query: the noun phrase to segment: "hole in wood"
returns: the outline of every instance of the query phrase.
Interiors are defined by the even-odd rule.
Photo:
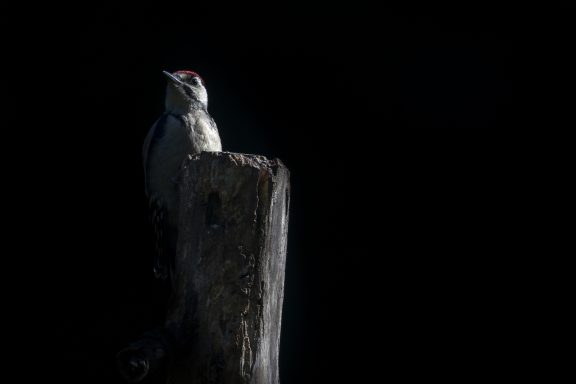
[[[211,192],[208,197],[207,201],[206,214],[206,225],[213,228],[219,228],[222,224],[222,206],[220,197],[217,192]]]

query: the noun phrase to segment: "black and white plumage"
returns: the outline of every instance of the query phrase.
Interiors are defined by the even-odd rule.
[[[168,78],[164,113],[151,128],[145,140],[143,150],[146,192],[150,203],[152,221],[156,235],[157,253],[154,269],[156,277],[163,279],[171,277],[174,264],[177,236],[178,214],[177,178],[181,164],[188,154],[194,154],[204,151],[222,151],[221,143],[216,124],[207,111],[208,100],[205,85],[199,75],[191,71],[178,71],[173,73],[163,72]]]

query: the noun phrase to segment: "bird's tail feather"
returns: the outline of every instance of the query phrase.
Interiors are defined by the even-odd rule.
[[[157,199],[150,199],[150,207],[151,219],[156,239],[155,240],[156,255],[153,268],[155,277],[165,281],[167,279],[173,274],[176,246],[172,228],[169,228],[169,223],[165,206]]]

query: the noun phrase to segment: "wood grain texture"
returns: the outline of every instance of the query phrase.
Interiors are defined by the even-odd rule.
[[[141,347],[141,355],[162,357],[168,384],[194,383],[261,384],[275,384],[279,382],[278,363],[287,241],[289,202],[289,170],[278,160],[269,160],[261,156],[219,152],[205,152],[188,158],[183,164],[180,182],[180,203],[179,234],[173,292],[165,326],[160,332],[169,335],[161,338],[147,338],[154,341]],[[147,361],[143,365],[153,366],[160,364]]]

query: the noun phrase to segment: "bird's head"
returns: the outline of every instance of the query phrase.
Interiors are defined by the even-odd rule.
[[[197,73],[192,71],[181,70],[173,73],[162,71],[168,77],[168,83],[166,93],[166,110],[178,113],[186,113],[192,109],[200,107],[207,108],[208,100],[207,92],[202,79]]]

